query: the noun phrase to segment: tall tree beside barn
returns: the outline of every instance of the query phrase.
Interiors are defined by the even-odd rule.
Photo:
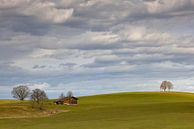
[[[59,100],[64,100],[65,98],[65,96],[62,92],[60,96],[59,95]]]
[[[68,99],[69,98],[73,97],[73,92],[72,91],[68,91],[67,94]]]

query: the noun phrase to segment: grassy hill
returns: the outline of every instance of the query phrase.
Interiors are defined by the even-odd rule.
[[[79,98],[79,105],[75,106],[54,105],[51,101],[47,103],[47,111],[42,112],[31,109],[29,101],[20,102],[16,101],[12,101],[0,100],[0,129],[194,129],[194,94],[188,93],[168,92],[170,93],[156,92],[135,92],[133,93],[123,93],[102,95],[83,97]]]

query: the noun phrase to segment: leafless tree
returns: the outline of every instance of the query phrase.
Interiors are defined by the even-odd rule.
[[[47,99],[48,101],[48,98],[46,94],[43,90],[37,89],[36,89],[32,91],[31,97],[32,103],[32,107],[38,107],[41,111],[43,109],[44,103]]]
[[[26,86],[22,85],[20,86],[14,87],[11,93],[13,96],[15,98],[19,100],[23,100],[28,97],[29,97],[30,93],[30,89]]]
[[[173,90],[173,85],[169,80],[168,83],[167,89],[170,91],[172,88]]]
[[[67,93],[67,97],[70,97],[68,98],[73,97],[73,92],[72,91],[68,91]]]
[[[60,96],[59,95],[59,100],[64,100],[65,98],[64,94],[62,92]]]
[[[160,89],[164,91],[166,91],[168,88],[169,92],[172,88],[173,90],[173,84],[169,81],[163,81],[160,86]]]
[[[167,85],[167,81],[163,81],[160,86],[160,89],[164,91],[166,91],[167,87],[166,83]]]

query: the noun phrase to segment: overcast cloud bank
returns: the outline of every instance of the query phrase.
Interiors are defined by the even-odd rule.
[[[182,91],[194,91],[194,57],[194,23],[194,0],[124,0],[120,1],[116,0],[18,0],[0,0],[0,98],[9,98],[11,89],[15,86],[21,84],[25,84],[32,88],[41,88],[48,92],[50,97],[57,97],[61,92],[74,91],[76,95],[85,95],[125,91],[144,91],[159,90],[159,85],[162,80],[171,80],[175,85],[175,90]]]

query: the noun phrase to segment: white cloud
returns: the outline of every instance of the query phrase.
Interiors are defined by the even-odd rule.
[[[0,8],[10,8],[17,7],[21,6],[27,2],[26,0],[1,0],[0,3],[1,1]]]
[[[135,26],[127,25],[129,26],[124,26],[120,28],[119,26],[119,32],[117,32],[121,35],[119,36],[123,38],[121,39],[125,39],[130,41],[130,40],[134,41],[138,41],[143,39],[145,35],[149,34],[147,33],[147,29],[143,26]]]
[[[25,84],[30,87],[29,88],[33,90],[33,89],[37,89],[46,90],[50,88],[51,87],[50,84],[43,82],[45,83],[38,83],[30,84]]]
[[[91,41],[97,42],[101,42],[110,43],[119,41],[119,36],[115,34],[113,34],[109,32],[99,32],[101,33],[97,32],[93,33],[89,32],[90,33],[86,33],[86,36],[87,34],[90,39],[91,37]]]
[[[57,8],[57,4],[55,2],[48,0],[43,1],[43,0],[38,1],[30,0],[1,0],[0,8],[11,9],[9,10],[13,9],[15,11],[12,13],[17,13],[21,15],[29,16],[33,16],[39,19],[45,21],[43,22],[54,23],[63,23],[70,19],[72,17],[74,10],[75,9],[71,8],[61,9]]]
[[[49,21],[47,22],[62,23],[63,23],[70,19],[72,17],[74,10],[73,8],[67,9],[58,9],[56,8],[54,3],[50,2],[46,2],[48,3],[33,3],[23,12],[25,15],[29,15],[30,17],[30,15],[38,17],[40,19],[44,20],[45,22]]]
[[[157,0],[153,2],[146,2],[145,5],[149,13],[153,14],[154,13],[160,13],[173,12],[179,10],[181,11],[184,7],[185,8],[194,7],[194,1],[192,0],[170,0],[172,1],[166,0]]]

